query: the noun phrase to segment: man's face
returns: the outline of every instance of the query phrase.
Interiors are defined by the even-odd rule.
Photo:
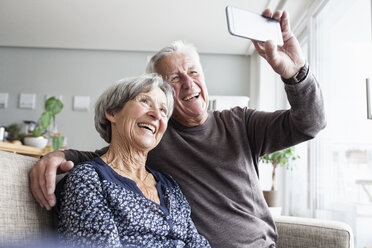
[[[175,106],[173,114],[173,117],[176,121],[185,126],[196,126],[204,123],[208,116],[207,112],[208,104],[208,94],[204,79],[204,75],[199,61],[190,54],[181,52],[177,52],[164,57],[157,63],[156,68],[157,73],[161,74],[165,80],[171,83],[175,91]]]

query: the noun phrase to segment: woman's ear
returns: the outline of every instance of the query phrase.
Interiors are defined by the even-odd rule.
[[[105,112],[105,116],[111,123],[115,123],[116,121],[115,114],[112,114]]]

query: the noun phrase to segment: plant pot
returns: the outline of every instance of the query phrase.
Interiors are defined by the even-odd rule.
[[[41,136],[37,137],[25,137],[24,140],[24,144],[30,146],[37,147],[43,149],[47,145],[48,139],[45,138]]]
[[[281,206],[280,193],[279,191],[263,191],[264,197],[269,207],[279,207]]]

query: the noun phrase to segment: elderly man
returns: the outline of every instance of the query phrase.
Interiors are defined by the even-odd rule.
[[[175,110],[160,144],[148,154],[148,164],[154,169],[171,174],[181,187],[191,206],[193,220],[199,232],[207,238],[213,247],[274,247],[277,239],[276,227],[263,197],[258,180],[258,160],[260,156],[288,147],[313,138],[325,125],[323,102],[319,86],[306,63],[297,40],[291,31],[287,12],[265,10],[263,15],[280,20],[284,43],[283,47],[278,47],[270,41],[263,43],[253,42],[260,55],[265,58],[275,71],[282,77],[291,109],[268,113],[245,108],[235,108],[223,111],[207,112],[208,95],[198,54],[192,46],[179,42],[163,49],[153,56],[148,66],[148,72],[158,72],[173,86],[175,93]],[[32,192],[39,203],[48,209],[55,204],[54,190],[56,170],[67,171],[74,165],[70,160],[77,163],[105,153],[105,148],[95,153],[85,153],[77,151],[53,152],[39,161],[30,174]]]

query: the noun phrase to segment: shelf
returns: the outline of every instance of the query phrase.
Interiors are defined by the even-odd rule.
[[[41,158],[39,157],[42,156],[52,151],[52,149],[50,148],[45,148],[43,149],[35,147],[23,145],[14,144],[7,142],[0,142],[0,150],[15,153],[30,156],[37,158]]]

